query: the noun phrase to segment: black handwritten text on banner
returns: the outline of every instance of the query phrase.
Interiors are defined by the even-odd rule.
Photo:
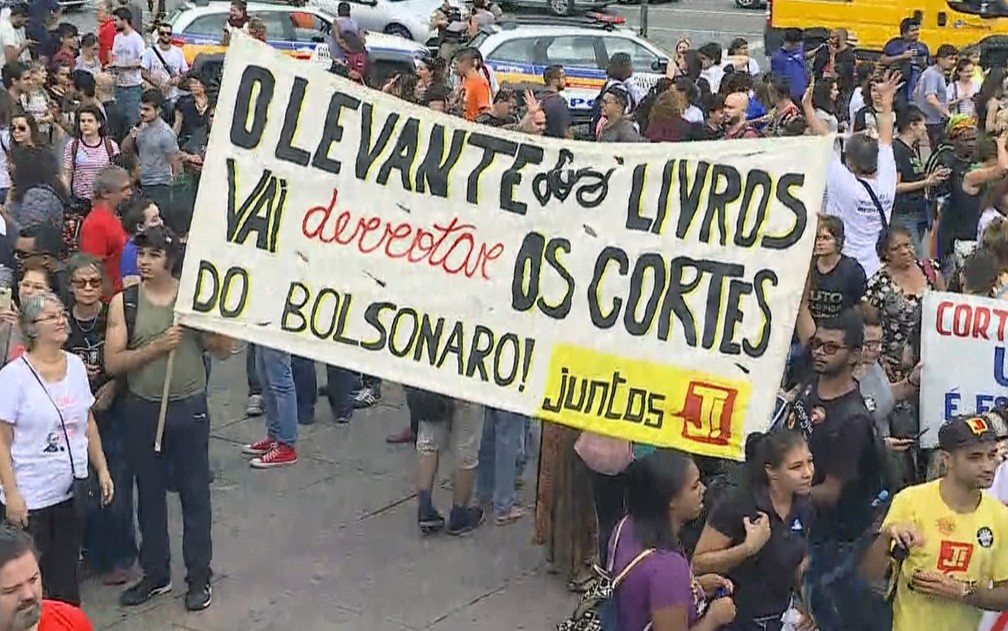
[[[229,49],[187,255],[178,309],[181,322],[391,379],[597,432],[714,455],[740,457],[745,434],[766,428],[802,290],[831,144],[829,139],[803,138],[748,142],[617,145],[567,142],[482,127],[406,103],[289,59],[241,36]]]

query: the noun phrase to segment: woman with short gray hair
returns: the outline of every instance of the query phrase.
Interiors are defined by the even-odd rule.
[[[113,496],[113,485],[103,453],[96,423],[90,409],[94,403],[85,366],[79,358],[62,350],[68,335],[67,317],[63,304],[49,291],[27,297],[20,306],[19,323],[26,344],[26,353],[0,369],[0,425],[0,500],[6,521],[30,531],[40,554],[43,588],[47,598],[80,605],[78,566],[81,527],[73,501],[74,479],[87,477],[89,465],[97,470],[102,502],[107,504]]]

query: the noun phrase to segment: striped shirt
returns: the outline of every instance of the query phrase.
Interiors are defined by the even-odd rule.
[[[96,176],[104,168],[112,163],[104,140],[100,140],[96,146],[89,146],[82,140],[71,140],[66,143],[64,153],[63,164],[65,173],[73,173],[73,180],[71,184],[71,191],[73,196],[80,199],[91,200],[93,192],[93,184]],[[113,157],[119,154],[119,147],[113,140],[109,140],[111,151]],[[76,145],[76,155],[73,154]]]

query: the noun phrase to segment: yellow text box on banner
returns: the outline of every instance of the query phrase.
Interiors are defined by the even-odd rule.
[[[542,419],[597,433],[657,446],[678,448],[705,455],[737,459],[741,456],[745,434],[745,416],[751,392],[749,381],[729,381],[723,377],[665,364],[633,359],[566,344],[557,344],[552,350],[548,375],[538,414]]]

